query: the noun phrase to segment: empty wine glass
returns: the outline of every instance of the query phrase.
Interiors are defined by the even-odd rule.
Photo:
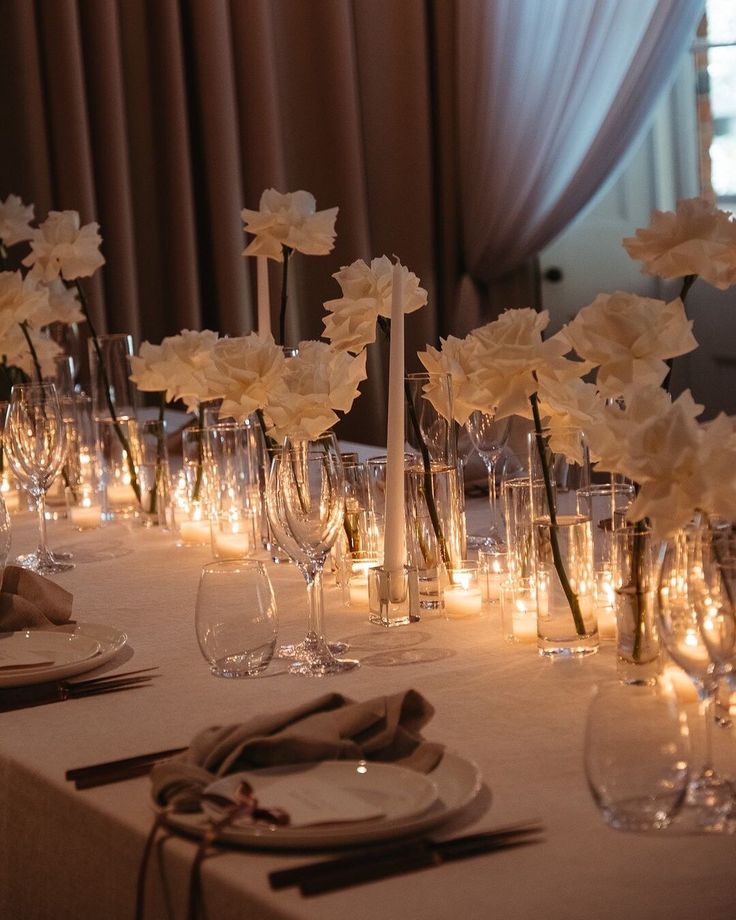
[[[322,582],[322,572],[325,561],[343,523],[344,513],[344,474],[336,438],[331,433],[313,441],[286,441],[282,453],[274,458],[271,476],[275,479],[270,492],[269,515],[277,519],[288,540],[283,548],[290,554],[296,545],[300,556],[307,558],[300,566],[305,578],[309,603],[308,630],[303,645],[303,656],[291,664],[289,672],[317,676],[339,673],[358,667],[358,661],[335,658],[325,642]]]
[[[18,557],[17,563],[42,575],[66,571],[74,567],[71,562],[54,557],[47,547],[45,505],[46,492],[63,465],[65,448],[63,415],[54,384],[23,384],[12,387],[5,432],[5,443],[7,456],[15,476],[35,499],[39,518],[39,543],[37,551]]]
[[[494,548],[504,547],[503,532],[503,524],[500,514],[497,485],[497,466],[509,438],[512,420],[510,416],[497,420],[495,414],[476,411],[469,416],[465,426],[471,441],[487,468],[489,480],[489,498],[491,519],[488,538],[484,542]]]
[[[719,620],[723,620],[724,598],[725,585],[720,579],[713,538],[707,529],[692,527],[679,532],[667,545],[661,570],[658,597],[658,616],[661,639],[674,662],[684,669],[697,689],[704,718],[705,750],[703,766],[689,781],[683,816],[700,830],[720,832],[727,827],[729,816],[736,806],[733,786],[716,771],[713,762],[713,741],[714,705],[720,678],[729,670],[711,651],[717,643],[716,636],[720,629]]]
[[[282,494],[278,486],[278,471],[274,469],[281,452],[274,454],[271,473],[268,478],[266,485],[266,510],[271,531],[279,546],[289,557],[293,564],[307,581],[309,577],[308,570],[310,561],[308,556],[298,545],[294,539],[285,529],[282,523],[284,512],[283,508],[279,509]],[[302,659],[307,653],[304,642],[281,645],[276,653],[279,658]],[[331,653],[339,655],[347,651],[349,647],[347,643],[339,641],[328,642],[328,647]]]

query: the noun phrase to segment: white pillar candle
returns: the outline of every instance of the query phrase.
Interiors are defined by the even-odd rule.
[[[266,256],[256,256],[257,270],[257,307],[258,333],[261,335],[271,335],[271,330],[269,281],[268,272],[268,260]]]
[[[397,572],[404,567],[406,556],[404,504],[404,327],[402,276],[402,267],[398,262],[393,267],[392,283],[391,324],[387,448],[386,499],[384,549],[384,568],[390,572]]]

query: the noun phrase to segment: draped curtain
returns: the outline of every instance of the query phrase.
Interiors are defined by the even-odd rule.
[[[340,294],[331,274],[355,259],[395,253],[419,276],[430,294],[430,306],[407,321],[408,355],[442,332],[463,332],[506,307],[534,303],[534,255],[585,206],[631,144],[687,45],[702,3],[697,0],[205,0],[0,0],[0,197],[20,193],[42,219],[50,208],[79,210],[84,221],[99,221],[107,263],[88,287],[100,330],[132,332],[139,343],[189,328],[214,328],[225,334],[241,334],[253,328],[254,270],[243,257],[242,206],[256,207],[263,188],[310,190],[321,208],[339,205],[336,249],[327,257],[295,257],[290,275],[289,342],[321,334],[322,302]],[[385,352],[379,347],[370,354],[368,390],[352,415],[353,434],[379,442],[384,432]],[[274,309],[280,281],[276,265],[271,266]]]
[[[705,0],[461,0],[457,4],[457,89],[460,207],[466,271],[475,282],[485,286],[503,277],[553,240],[594,198],[647,126],[655,105],[674,77],[682,56],[692,40]]]

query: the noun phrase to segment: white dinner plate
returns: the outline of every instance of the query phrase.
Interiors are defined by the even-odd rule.
[[[222,831],[217,839],[240,846],[274,849],[315,849],[375,842],[419,834],[452,818],[473,801],[481,788],[481,776],[476,764],[458,755],[446,752],[438,765],[427,777],[436,786],[437,798],[431,806],[422,812],[409,815],[310,827],[280,827],[268,825],[233,826]],[[166,820],[174,828],[190,835],[200,836],[211,826],[204,814],[171,813]]]
[[[94,670],[112,658],[127,642],[127,634],[110,626],[98,624],[75,623],[58,627],[52,630],[22,630],[11,633],[0,633],[0,646],[4,642],[29,644],[25,648],[35,647],[46,656],[38,660],[53,661],[53,664],[12,669],[0,669],[0,687],[11,687],[24,686],[62,679]],[[4,664],[0,657],[0,665]]]

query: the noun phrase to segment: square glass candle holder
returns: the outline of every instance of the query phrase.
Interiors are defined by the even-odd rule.
[[[384,627],[402,626],[419,621],[419,593],[416,569],[407,566],[395,571],[386,570],[383,566],[376,566],[368,571],[368,593],[370,614],[369,619],[372,624]]]

